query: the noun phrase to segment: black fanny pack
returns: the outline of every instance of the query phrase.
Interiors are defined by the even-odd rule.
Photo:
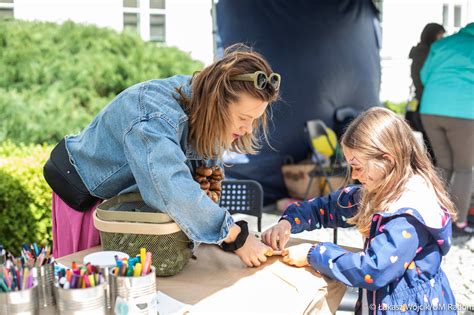
[[[50,157],[46,163],[43,170],[44,177],[51,188],[66,204],[77,211],[84,212],[88,210],[100,200],[100,199],[91,195],[74,167],[71,163],[69,157],[65,144],[65,140],[63,138],[56,146],[53,150]]]

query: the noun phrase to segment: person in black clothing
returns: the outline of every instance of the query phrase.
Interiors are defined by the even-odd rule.
[[[412,47],[409,54],[409,58],[412,59],[411,70],[411,76],[415,90],[415,100],[420,104],[423,91],[423,86],[420,77],[420,72],[424,64],[430,50],[431,45],[437,40],[443,37],[445,30],[442,25],[435,23],[429,23],[424,28],[421,34],[420,42],[416,46]],[[436,162],[434,154],[427,136],[422,125],[419,112],[419,105],[416,110],[417,111],[407,111],[406,118],[414,130],[422,132],[425,143],[434,163]]]

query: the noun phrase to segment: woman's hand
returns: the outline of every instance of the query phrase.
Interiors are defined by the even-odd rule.
[[[289,265],[293,265],[297,267],[303,267],[309,265],[309,263],[307,259],[309,251],[313,245],[313,244],[308,243],[304,243],[294,246],[292,246],[284,250],[282,254],[283,254],[283,261]]]
[[[281,220],[280,222],[264,232],[261,237],[263,242],[271,247],[275,250],[283,250],[285,247],[290,237],[291,233],[291,225],[289,221],[285,220]]]
[[[244,263],[249,267],[258,267],[268,259],[264,254],[272,250],[251,234],[249,234],[243,246],[235,251],[235,252]]]

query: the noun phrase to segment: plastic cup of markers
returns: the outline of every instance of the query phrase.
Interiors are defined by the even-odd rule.
[[[116,314],[157,314],[156,281],[155,267],[151,266],[151,270],[149,274],[137,277],[129,276],[115,276],[112,269],[110,272],[109,278],[111,279],[112,293],[112,305]]]
[[[35,267],[33,273],[33,277],[36,278],[38,285],[38,298],[40,310],[49,309],[49,307],[55,305],[54,286],[55,275],[54,272],[55,269],[54,262],[52,262],[39,267]]]
[[[57,297],[56,304],[60,315],[93,315],[91,314],[103,315],[107,314],[105,295],[105,282],[96,286],[87,288],[82,288],[64,289],[57,285],[56,286]]]
[[[38,314],[39,309],[38,300],[37,290],[38,288],[36,283],[32,288],[17,291],[5,292],[0,292],[0,315],[9,315],[20,314],[25,315],[32,314]]]

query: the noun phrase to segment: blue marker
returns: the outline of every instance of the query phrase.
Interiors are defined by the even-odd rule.
[[[39,251],[38,247],[36,243],[33,244],[34,247],[35,257],[38,257],[40,252]]]

